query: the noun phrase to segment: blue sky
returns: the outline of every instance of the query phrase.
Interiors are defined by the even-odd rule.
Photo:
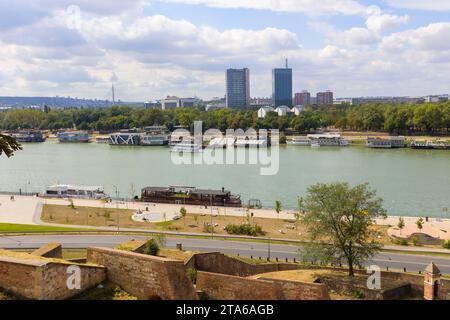
[[[251,94],[255,97],[270,96],[271,68],[283,65],[283,57],[288,57],[294,70],[294,91],[309,90],[313,93],[328,89],[333,90],[337,96],[401,95],[412,96],[450,92],[450,0],[444,0],[247,0],[74,0],[17,0],[13,3],[0,2],[0,95],[65,95],[103,99],[109,97],[111,82],[115,82],[118,96],[123,100],[138,101],[160,98],[169,95],[211,97],[225,95],[225,69],[229,67],[248,67],[251,71]]]

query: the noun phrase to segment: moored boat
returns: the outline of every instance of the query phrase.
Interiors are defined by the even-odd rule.
[[[42,196],[46,197],[57,198],[69,198],[92,199],[104,199],[111,198],[104,192],[104,188],[100,186],[80,186],[74,185],[56,184],[58,185],[53,185],[46,188]]]
[[[23,143],[36,143],[45,142],[46,138],[42,133],[42,132],[35,130],[22,130],[11,134],[18,142]]]
[[[90,141],[90,136],[88,132],[84,131],[68,131],[66,132],[58,132],[57,134],[57,138],[59,142],[64,143],[86,143]]]

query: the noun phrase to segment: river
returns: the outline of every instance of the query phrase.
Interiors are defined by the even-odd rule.
[[[285,208],[295,208],[298,195],[304,195],[308,186],[320,182],[346,181],[352,184],[368,182],[385,201],[384,205],[390,215],[445,217],[444,208],[450,208],[450,152],[437,150],[419,150],[403,149],[385,150],[371,149],[361,146],[342,148],[318,148],[287,146],[280,146],[280,168],[278,174],[271,176],[260,176],[260,167],[253,165],[176,165],[172,163],[170,150],[166,147],[121,147],[95,143],[83,144],[64,144],[52,141],[39,144],[23,144],[23,151],[18,151],[15,156],[9,159],[4,156],[0,157],[0,191],[42,192],[46,186],[57,183],[104,186],[107,193],[114,195],[114,186],[117,186],[121,197],[131,197],[132,189],[137,195],[142,187],[180,185],[219,189],[223,187],[241,195],[244,200],[255,199],[261,200],[264,206],[273,207],[276,200],[280,200]]]

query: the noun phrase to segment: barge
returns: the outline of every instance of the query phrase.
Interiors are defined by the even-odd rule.
[[[32,130],[22,130],[11,134],[11,136],[15,138],[17,142],[22,143],[38,143],[45,142],[46,138],[40,131]]]
[[[59,142],[64,143],[85,143],[90,142],[90,136],[88,132],[84,131],[72,131],[70,132],[58,132],[57,134],[57,138]]]
[[[383,149],[400,148],[404,148],[406,145],[405,141],[405,137],[401,136],[390,136],[392,137],[384,138],[368,138],[367,141],[367,146],[370,148],[379,148]]]
[[[242,202],[240,196],[232,195],[231,192],[223,188],[219,190],[198,189],[194,187],[180,187],[172,186],[170,187],[147,187],[141,190],[141,199],[143,202],[156,203],[181,204],[191,205],[231,207],[242,207]]]

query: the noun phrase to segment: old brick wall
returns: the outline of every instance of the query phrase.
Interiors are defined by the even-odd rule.
[[[61,244],[57,243],[49,243],[32,252],[31,254],[33,255],[45,257],[50,258],[62,258],[62,248]]]
[[[318,284],[279,280],[267,279],[254,279],[222,274],[205,272],[199,271],[197,277],[197,289],[205,293],[207,298],[215,300],[328,300],[329,298],[327,286],[323,284]]]
[[[26,299],[47,300],[57,300],[66,299],[76,295],[83,291],[96,285],[105,280],[106,272],[103,267],[95,266],[87,266],[79,265],[81,273],[81,289],[70,290],[67,285],[67,279],[71,275],[67,273],[67,269],[71,264],[51,262],[44,260],[20,259],[15,259],[15,261],[6,261],[5,257],[0,262],[0,287],[13,294]]]
[[[168,259],[119,250],[104,248],[88,248],[87,261],[105,266],[107,269],[107,278],[119,285],[125,290],[131,294],[141,299],[189,300],[196,300],[198,298],[193,285],[187,276],[186,267],[182,261]]]
[[[210,272],[244,277],[258,274],[278,271],[295,270],[299,268],[299,266],[292,264],[276,263],[278,264],[265,264],[253,265],[237,259],[232,258],[220,253],[194,254],[190,260],[186,262],[186,266],[197,269],[199,271]]]

